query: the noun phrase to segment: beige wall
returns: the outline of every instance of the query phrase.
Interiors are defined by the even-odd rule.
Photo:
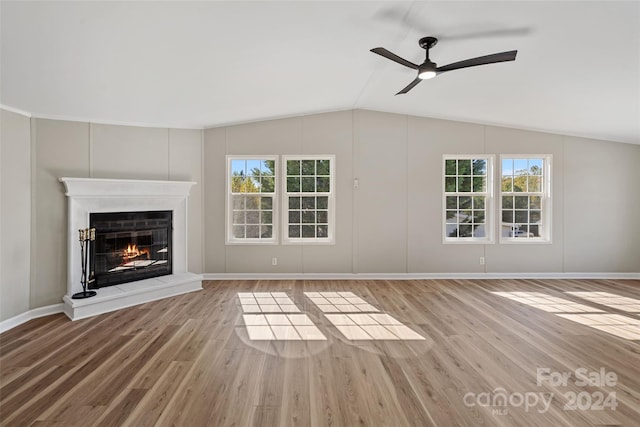
[[[0,298],[0,321],[33,308],[59,303],[66,290],[66,200],[59,176],[112,178],[196,180],[189,201],[189,271],[212,273],[479,273],[591,272],[612,273],[640,272],[640,193],[636,188],[640,178],[640,146],[465,123],[361,110],[345,111],[222,127],[203,131],[120,126],[28,118],[2,110],[1,182],[1,222],[2,250]],[[336,158],[336,245],[225,245],[225,158],[229,154],[334,154]],[[442,155],[447,154],[485,154],[494,154],[549,154],[553,155],[553,226],[551,243],[526,245],[491,244],[447,245],[442,244]],[[278,257],[278,266],[271,266],[271,258]],[[359,180],[359,189],[353,189],[354,178]]]
[[[30,118],[2,110],[0,110],[0,252],[0,322],[29,310],[30,280],[31,174]]]
[[[209,129],[204,132],[205,196],[205,272],[212,273],[510,273],[640,272],[640,223],[634,219],[640,211],[640,193],[634,188],[640,180],[640,146],[600,141],[591,141],[545,133],[361,110],[355,110]],[[336,246],[259,246],[225,245],[225,154],[285,154],[289,153],[336,154],[337,212]],[[442,244],[442,158],[444,154],[495,154],[497,168],[500,154],[550,154],[552,158],[552,242],[543,244]],[[270,266],[271,257],[278,257],[279,266]],[[353,181],[357,177],[360,189],[353,190]]]

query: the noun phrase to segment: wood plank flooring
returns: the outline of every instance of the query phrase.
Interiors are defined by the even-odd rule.
[[[565,292],[604,292],[640,301],[640,280],[410,280],[404,281],[256,280],[248,281],[205,281],[204,290],[73,322],[61,314],[33,320],[0,335],[0,426],[439,426],[561,426],[638,425],[640,418],[640,341],[617,336],[559,316],[563,311],[498,296],[491,292],[528,292],[557,298],[587,306],[601,314],[619,315],[631,322],[620,329],[633,335],[640,310],[623,310],[614,304],[604,305]],[[351,292],[420,334],[425,340],[347,340],[304,292]],[[323,341],[250,341],[238,292],[284,292],[327,338]],[[577,369],[592,374],[603,369],[616,375],[614,383],[580,385]],[[551,380],[563,372],[570,375],[565,385]],[[547,376],[538,376],[538,369],[546,369]],[[546,408],[541,399],[551,401]]]

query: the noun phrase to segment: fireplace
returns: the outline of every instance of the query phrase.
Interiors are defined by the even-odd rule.
[[[92,248],[89,269],[93,281],[88,288],[93,289],[155,277],[172,274],[172,211],[146,211],[142,212],[124,212],[90,213],[90,227],[95,229],[95,241]]]
[[[187,272],[187,218],[188,194],[194,182],[176,181],[129,180],[64,177],[59,180],[64,183],[68,200],[68,267],[67,292],[63,299],[65,313],[73,320],[80,319],[138,304],[202,289],[202,275]],[[82,246],[78,240],[78,231],[96,227],[98,240],[90,243],[87,273],[97,280],[94,297],[74,299],[73,295],[82,291],[82,265],[84,261]],[[147,219],[139,219],[138,214],[144,214]]]

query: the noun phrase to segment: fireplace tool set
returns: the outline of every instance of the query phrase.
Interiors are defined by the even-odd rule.
[[[82,299],[92,297],[98,294],[94,291],[87,291],[87,285],[93,283],[95,279],[87,277],[87,273],[89,250],[90,241],[91,242],[95,241],[96,229],[94,228],[88,228],[84,229],[79,229],[79,239],[81,247],[81,264],[82,268],[81,281],[83,291],[72,295],[72,299]]]

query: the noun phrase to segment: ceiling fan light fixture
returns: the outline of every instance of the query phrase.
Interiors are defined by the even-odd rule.
[[[422,80],[434,78],[436,75],[436,64],[432,62],[426,62],[419,66],[418,78],[422,79]]]

